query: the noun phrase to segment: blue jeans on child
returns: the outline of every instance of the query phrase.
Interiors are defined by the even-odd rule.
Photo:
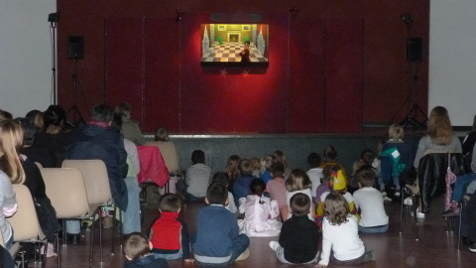
[[[388,231],[389,226],[388,224],[386,225],[376,226],[368,227],[364,227],[359,225],[358,228],[359,232],[364,233],[371,234],[380,233],[384,233]]]
[[[183,252],[181,248],[177,253],[168,253],[170,254],[156,252],[152,251],[152,254],[157,258],[159,258],[167,260],[167,261],[181,259],[183,256]]]
[[[474,180],[476,180],[476,173],[469,173],[471,174],[467,174],[457,177],[454,187],[451,200],[457,202],[461,202],[465,193],[465,191],[468,185]]]
[[[206,263],[198,261],[199,268],[200,267],[227,267],[235,261],[249,246],[250,241],[247,235],[243,234],[241,234],[233,241],[232,246],[231,253],[231,257],[228,262],[222,263]],[[213,255],[209,257],[213,258]]]
[[[126,209],[123,213],[122,222],[122,234],[128,234],[134,232],[141,232],[140,209],[140,199],[139,201],[140,188],[136,177],[127,177],[124,181],[126,185],[128,194],[128,204]]]

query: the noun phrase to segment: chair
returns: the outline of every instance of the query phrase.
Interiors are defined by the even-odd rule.
[[[41,231],[32,197],[30,192],[28,188],[24,185],[15,184],[13,187],[14,193],[15,191],[18,207],[16,213],[11,217],[6,219],[12,227],[14,234],[14,241],[16,245],[12,246],[15,248],[14,251],[18,249],[18,242],[35,243],[40,243],[44,244],[45,251],[43,255],[46,255],[47,243]],[[45,267],[46,262],[43,259],[42,266]],[[24,268],[24,261],[22,265]],[[10,251],[12,254],[12,249]]]
[[[147,146],[154,146],[158,147],[160,151],[165,162],[165,164],[169,172],[170,178],[168,182],[165,187],[167,192],[171,192],[176,193],[175,185],[180,177],[181,172],[180,171],[178,154],[174,143],[170,141],[155,141],[146,143]]]
[[[446,186],[445,180],[448,164],[449,163],[451,170],[457,175],[464,173],[464,166],[461,154],[435,153],[425,155],[420,161],[418,169],[418,180],[420,188],[420,197],[422,212],[426,214],[429,213],[430,203],[433,198],[445,192]],[[448,156],[450,157],[448,162]]]
[[[64,160],[62,166],[64,168],[75,168],[79,170],[83,178],[87,196],[87,200],[89,205],[89,212],[86,217],[92,218],[98,213],[100,208],[111,200],[111,193],[106,166],[102,160]],[[102,218],[99,214],[99,235],[100,257],[100,262],[103,263],[102,231]],[[91,267],[93,260],[94,236],[94,223],[93,223],[90,235],[91,239],[89,262]]]
[[[79,170],[70,168],[42,168],[41,172],[45,183],[46,193],[55,209],[57,218],[65,220],[68,219],[72,219],[83,218],[86,214],[87,216],[90,209],[87,199],[87,195],[86,190],[82,176]],[[56,246],[58,256],[57,261],[57,266],[61,268],[61,251],[59,248],[58,238],[57,237]],[[63,237],[65,237],[65,230],[63,227]]]

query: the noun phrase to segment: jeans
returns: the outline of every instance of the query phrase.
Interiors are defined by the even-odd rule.
[[[371,234],[380,233],[384,233],[388,231],[389,226],[388,224],[386,225],[377,226],[369,227],[364,227],[359,225],[358,228],[359,232],[364,233]]]
[[[275,252],[276,254],[277,259],[282,263],[287,264],[293,264],[286,260],[284,254],[284,248],[280,246],[278,247],[277,247]],[[319,256],[320,251],[317,251],[317,253],[313,260],[312,260],[308,262],[302,264],[311,264],[316,262]]]
[[[152,251],[152,255],[153,254],[155,258],[159,258],[167,260],[167,261],[180,259],[183,257],[183,253],[181,248],[177,253],[169,253],[171,254],[160,253]]]
[[[126,185],[128,194],[128,204],[126,209],[123,214],[122,221],[122,234],[128,234],[134,232],[141,232],[140,209],[140,202],[139,198],[140,188],[136,177],[127,177],[124,181]]]
[[[392,176],[392,181],[394,186],[396,190],[400,190],[400,178],[397,176]],[[379,186],[381,191],[385,190],[385,185],[384,178],[380,175],[377,177]]]
[[[468,185],[474,180],[476,180],[476,173],[469,173],[471,174],[466,174],[458,177],[455,183],[451,199],[452,201],[461,202],[465,193],[465,191]]]
[[[199,262],[197,263],[199,267],[227,267],[237,259],[249,246],[250,241],[248,237],[244,234],[241,234],[232,242],[231,257],[229,261],[225,263],[205,263]]]

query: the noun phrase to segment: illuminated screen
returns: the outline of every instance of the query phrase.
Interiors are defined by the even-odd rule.
[[[201,62],[204,63],[268,63],[269,41],[268,24],[201,24]]]

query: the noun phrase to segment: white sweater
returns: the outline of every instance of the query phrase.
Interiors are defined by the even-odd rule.
[[[357,220],[354,216],[350,215],[347,221],[339,225],[333,225],[324,217],[322,229],[323,229],[322,251],[319,263],[327,266],[329,262],[331,251],[332,250],[334,256],[337,260],[344,261],[351,260],[361,257],[365,252],[364,242],[359,238]]]
[[[371,227],[385,225],[389,224],[389,219],[385,211],[383,197],[380,191],[372,187],[365,187],[356,191],[353,195],[356,202],[360,208],[361,212],[361,219],[359,225],[363,227]]]

